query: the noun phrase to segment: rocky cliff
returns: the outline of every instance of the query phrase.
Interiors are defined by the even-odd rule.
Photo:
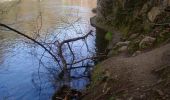
[[[125,25],[129,23],[133,20],[147,20],[149,22],[154,22],[157,16],[166,10],[169,5],[170,7],[170,0],[98,0],[97,5],[97,20],[101,20],[114,25],[115,23],[115,25],[119,23],[120,24],[125,24]]]
[[[96,16],[92,20],[92,24],[98,27],[102,28],[106,30],[110,33],[110,31],[113,35],[112,41],[117,40],[118,41],[111,42],[111,47],[110,45],[109,49],[115,50],[115,48],[120,50],[121,51],[127,51],[128,48],[128,52],[133,53],[137,52],[135,51],[143,50],[148,48],[157,46],[162,43],[169,40],[170,34],[170,0],[98,0],[97,5],[97,12]],[[119,47],[115,47],[115,44],[119,41],[127,42],[129,43],[127,47],[123,47],[123,48]],[[116,52],[119,51],[119,50],[116,50]]]
[[[110,46],[109,58],[97,65],[93,72],[92,81],[90,86],[87,90],[87,94],[83,100],[170,100],[170,67],[169,63],[170,59],[170,6],[170,0],[98,0],[97,13],[95,17],[91,19],[92,24],[97,27],[99,27],[107,31],[105,35],[112,33],[112,39],[108,41],[110,41]]]

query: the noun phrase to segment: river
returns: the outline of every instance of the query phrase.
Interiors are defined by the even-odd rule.
[[[91,11],[92,9],[96,7],[96,0],[0,0],[0,22],[8,25],[14,28],[43,43],[51,43],[57,40],[60,42],[67,39],[83,36],[93,29],[93,36],[89,36],[86,41],[82,40],[71,43],[72,48],[75,53],[76,58],[74,59],[79,59],[89,57],[95,54],[96,47],[95,46],[95,30],[90,24],[90,17],[94,16]],[[23,37],[3,28],[0,28],[0,100],[50,100],[52,96],[57,89],[63,83],[59,80],[55,79],[55,74],[56,76],[59,69],[56,63],[52,57],[39,46]],[[72,70],[71,72],[71,76],[78,77],[70,80],[70,85],[71,87],[79,90],[83,90],[89,82],[89,78],[85,77],[78,78],[85,70],[85,68]],[[63,48],[64,56],[68,61],[68,62],[72,59],[69,54],[68,49],[65,45]],[[50,45],[46,45],[46,47],[53,51],[54,55],[56,48]],[[81,63],[86,63],[90,61],[86,61]],[[80,63],[76,64],[80,65]]]

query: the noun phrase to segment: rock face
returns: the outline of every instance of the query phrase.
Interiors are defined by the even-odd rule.
[[[108,50],[109,49],[110,50],[114,48],[114,47],[118,47],[119,48],[115,49],[121,52],[126,51],[127,47],[128,47],[128,52],[132,53],[132,54],[139,50],[143,51],[144,49],[148,49],[152,48],[153,44],[158,44],[163,42],[167,39],[164,37],[168,37],[168,35],[162,35],[164,36],[158,35],[162,32],[168,34],[168,32],[163,32],[163,31],[168,29],[162,29],[159,34],[156,33],[156,27],[158,27],[160,23],[165,23],[169,21],[170,15],[169,10],[170,12],[170,0],[97,0],[97,12],[95,18],[92,22],[96,23],[95,24],[94,26],[99,27],[106,30],[108,32],[112,32],[113,38],[109,42]],[[125,43],[123,43],[118,41],[130,41],[130,45],[129,42]],[[137,54],[134,55],[138,55],[138,52]]]
[[[119,13],[123,16],[126,17],[127,13],[126,15],[127,11],[129,11],[133,13],[131,14],[135,17],[139,16],[137,15],[143,15],[141,14],[148,13],[144,15],[148,16],[146,15],[148,15],[149,20],[153,22],[157,15],[159,15],[163,10],[165,8],[168,6],[170,6],[170,0],[98,0],[97,5],[97,18],[100,20],[105,20],[106,22],[117,20],[117,17],[116,17]],[[124,11],[126,12],[121,12]]]
[[[149,34],[153,29],[153,23],[164,23],[161,21],[163,21],[168,20],[170,15],[169,14],[163,14],[167,11],[170,11],[170,0],[98,0],[97,3],[97,12],[95,18],[92,20],[91,21],[93,24],[93,26],[99,27],[103,29],[106,29],[106,31],[111,32],[113,33],[113,37],[110,43],[109,44],[109,49],[115,46],[116,43],[123,40],[124,41],[131,41],[140,36],[140,34]],[[145,39],[139,44],[140,48],[141,48],[143,44],[149,44],[149,45],[153,43],[152,39],[147,40]],[[163,17],[166,15],[166,17],[162,20],[161,20],[163,15]],[[153,35],[148,35],[151,36]]]
[[[149,13],[148,14],[148,18],[151,22],[155,22],[154,21],[156,18],[161,12],[160,8],[158,7],[153,7]]]
[[[100,19],[107,19],[108,15],[112,13],[113,4],[114,0],[98,0],[97,3],[97,17]]]

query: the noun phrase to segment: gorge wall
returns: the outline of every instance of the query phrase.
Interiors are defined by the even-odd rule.
[[[147,26],[152,22],[156,22],[158,17],[157,16],[161,14],[165,11],[170,9],[167,7],[170,6],[170,0],[98,0],[97,5],[97,15],[96,20],[99,22],[101,22],[108,25],[112,25],[116,28],[122,30],[120,31],[126,32],[130,30],[134,30],[137,31],[141,30],[141,27],[146,28],[142,30],[148,30],[146,29],[148,28],[143,26]],[[134,22],[136,26],[132,26],[134,25]]]
[[[113,36],[112,40],[115,40],[111,47],[119,41],[131,41],[129,42],[133,45],[129,45],[129,51],[133,53],[141,48],[147,48],[147,46],[139,47],[140,42],[147,37],[148,39],[155,40],[153,45],[156,45],[162,43],[168,39],[167,37],[170,37],[170,33],[167,31],[170,31],[169,27],[170,17],[170,0],[98,0],[97,5],[97,12],[94,23],[92,20],[92,24],[94,24],[98,27],[102,28],[108,31],[108,32],[112,32]]]
[[[170,56],[170,0],[98,0],[97,5],[97,12],[96,16],[91,19],[92,25],[101,28],[105,30],[105,37],[112,36],[109,45],[112,44],[109,48],[108,59],[105,60],[96,65],[93,71],[91,85],[87,89],[87,94],[83,100],[170,100],[170,62],[169,64]],[[97,36],[99,34],[96,30]]]

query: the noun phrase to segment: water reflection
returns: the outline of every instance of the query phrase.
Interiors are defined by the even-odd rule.
[[[22,37],[11,32],[7,31],[0,31],[0,65],[0,99],[19,100],[36,100],[40,99],[43,100],[47,100],[51,98],[51,96],[56,88],[61,85],[61,82],[56,82],[55,76],[57,71],[61,71],[57,67],[54,61],[48,53],[45,53],[43,58],[40,60],[44,51],[42,48],[36,45]],[[86,0],[49,0],[33,0],[22,0],[19,2],[5,2],[0,4],[2,8],[12,8],[4,11],[7,11],[0,16],[0,22],[5,23],[35,38],[39,41],[48,42],[52,42],[56,40],[60,41],[71,38],[84,35],[90,30],[92,29],[89,23],[89,18],[94,15],[91,13],[91,9],[95,6],[96,1]],[[86,53],[90,50],[90,51],[94,52],[95,49],[94,42],[95,44],[94,37],[91,36],[87,38],[86,44],[89,44],[89,49],[87,49],[85,42],[81,40],[71,44],[74,48],[73,49],[76,53],[76,60],[90,55],[93,53]],[[71,86],[78,89],[83,89],[88,82],[88,78],[79,78],[77,79],[73,78],[70,83]],[[87,69],[75,69],[71,71],[71,76],[77,77]],[[68,62],[70,61],[70,53],[66,52],[64,55]],[[63,49],[67,47],[66,44]],[[55,66],[55,71],[53,70]],[[55,85],[52,83],[54,81]],[[64,50],[67,51],[67,49]]]

